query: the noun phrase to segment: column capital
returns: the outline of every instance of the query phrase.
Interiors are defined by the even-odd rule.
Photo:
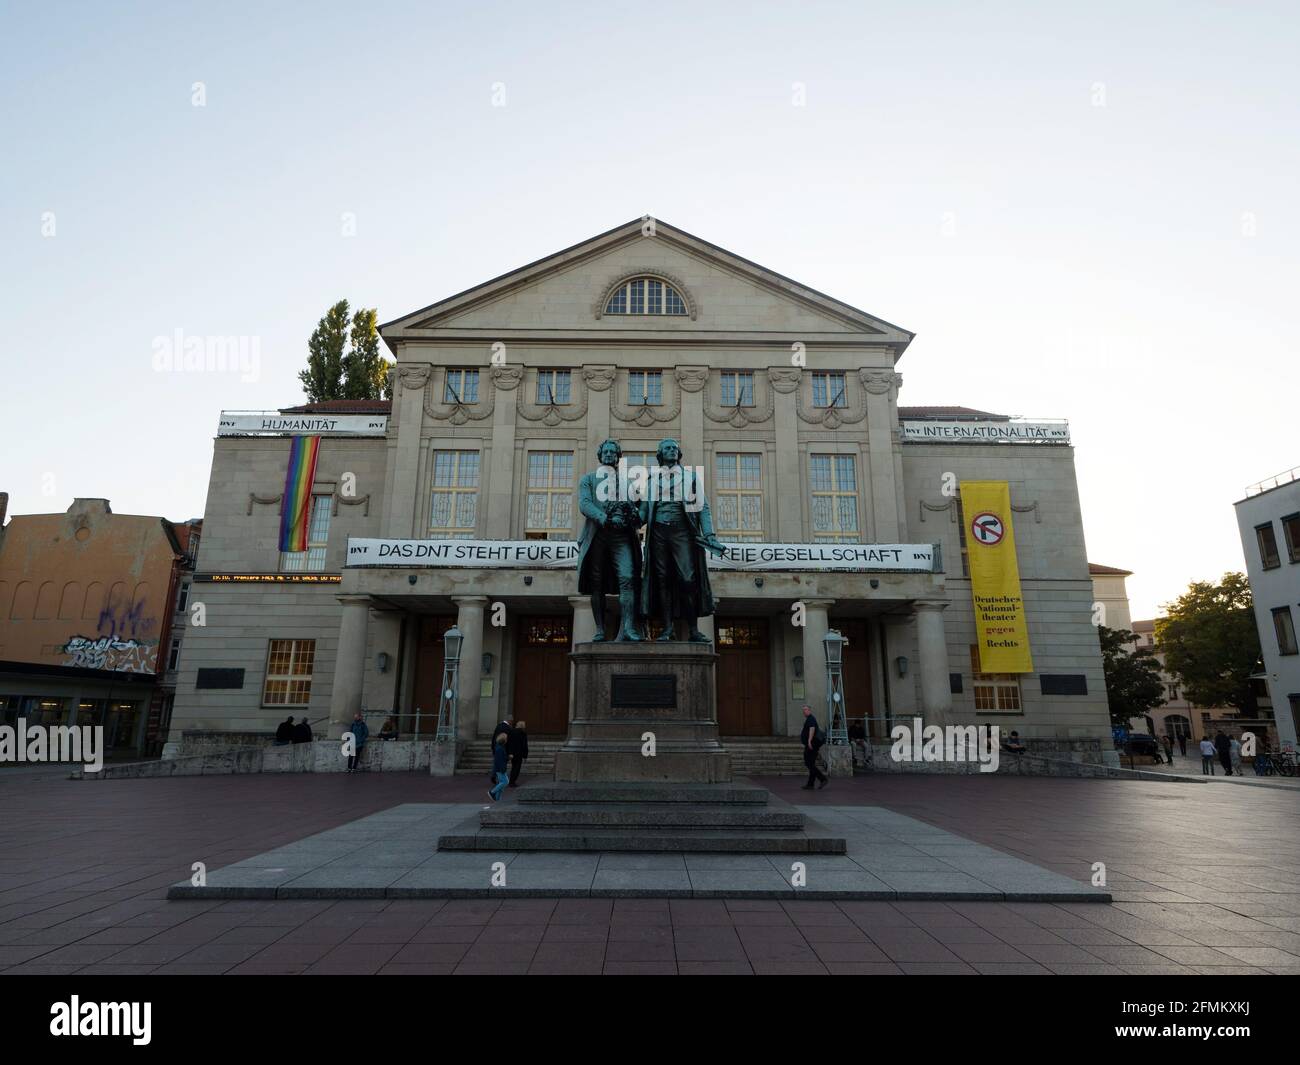
[[[464,595],[462,596],[451,596],[451,601],[460,607],[467,607],[482,606],[488,602],[488,597],[483,595]]]
[[[806,609],[828,609],[836,604],[838,600],[831,598],[805,598],[797,601],[802,603]]]
[[[339,602],[345,606],[352,605],[371,605],[371,596],[363,594],[342,594],[335,597]]]
[[[912,602],[914,612],[931,611],[937,612],[945,610],[949,605],[949,601],[921,600],[916,600]]]
[[[566,597],[571,606],[575,608],[583,606],[588,606],[591,598],[587,595],[571,595]]]

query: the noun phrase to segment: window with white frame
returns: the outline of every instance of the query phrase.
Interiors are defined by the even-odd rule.
[[[628,404],[633,405],[661,405],[663,401],[662,371],[629,371],[628,376]]]
[[[308,531],[308,544],[306,552],[281,552],[281,572],[316,572],[325,569],[327,544],[333,504],[332,495],[319,494],[312,497]]]
[[[183,580],[178,589],[175,613],[184,613],[187,607],[191,584],[190,580]]]
[[[687,313],[685,302],[672,285],[655,278],[643,277],[625,281],[611,294],[606,304],[605,313],[611,315],[683,315]]]
[[[812,398],[814,407],[847,407],[847,381],[845,372],[823,372],[819,371],[812,374]]]
[[[726,406],[736,406],[749,407],[754,406],[754,374],[749,371],[722,371],[721,376],[721,405]]]
[[[314,663],[314,640],[272,639],[269,644],[262,705],[273,706],[305,706],[309,704]]]
[[[444,384],[444,403],[474,404],[478,402],[479,374],[478,369],[447,369]]]
[[[763,541],[763,504],[761,488],[761,455],[756,453],[719,453],[715,461],[715,477],[712,493],[714,526],[721,541]]]
[[[978,645],[970,645],[970,655],[973,677],[973,687],[976,711],[984,713],[1004,712],[1009,713],[1019,713],[1022,709],[1020,683],[1018,674],[997,674],[980,672]]]
[[[542,405],[564,405],[571,403],[571,370],[540,370],[537,377],[536,403]]]
[[[473,539],[477,526],[477,505],[480,477],[480,454],[476,451],[435,451],[429,530],[430,537],[436,538]]]
[[[859,542],[860,534],[855,459],[850,455],[814,455],[809,456],[812,524],[814,543]]]
[[[175,671],[178,667],[182,641],[182,637],[172,637],[170,644],[167,668],[168,671]]]
[[[572,539],[572,529],[574,456],[572,452],[547,452],[528,453],[527,513],[525,534],[527,539]]]

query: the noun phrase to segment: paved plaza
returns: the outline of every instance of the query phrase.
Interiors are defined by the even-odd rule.
[[[910,818],[982,855],[987,851],[1086,886],[1100,861],[1113,902],[667,897],[308,898],[167,900],[167,891],[203,861],[213,884],[222,869],[377,816],[380,824],[424,816],[419,807],[476,805],[482,788],[478,778],[437,779],[422,775],[259,775],[79,782],[51,772],[0,772],[0,797],[7,815],[0,830],[0,973],[769,973],[1300,973],[1300,849],[1293,832],[1300,796],[1289,788],[1190,785],[1177,782],[915,775],[836,780],[825,792],[802,793],[793,777],[759,781],[819,818],[901,826]]]

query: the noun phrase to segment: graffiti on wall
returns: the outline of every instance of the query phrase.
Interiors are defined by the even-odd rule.
[[[63,664],[74,667],[137,673],[149,673],[155,671],[158,642],[142,643],[132,638],[122,639],[114,636],[89,637],[78,635],[70,637],[60,651],[70,656]]]
[[[152,634],[157,624],[157,617],[144,617],[146,603],[143,596],[132,603],[129,599],[123,601],[119,600],[118,588],[114,587],[110,592],[109,598],[99,615],[97,625],[97,632],[102,635],[128,637],[133,638]]]

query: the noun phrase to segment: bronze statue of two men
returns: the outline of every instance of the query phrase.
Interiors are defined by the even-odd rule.
[[[645,638],[643,623],[653,617],[663,626],[659,641],[673,641],[675,620],[684,620],[690,642],[710,642],[698,627],[698,618],[713,615],[714,605],[708,574],[706,550],[721,554],[724,549],[714,534],[708,503],[696,472],[681,465],[682,450],[674,439],[662,440],[656,453],[657,465],[640,488],[630,486],[619,443],[611,439],[604,441],[596,451],[600,467],[580,478],[578,507],[587,519],[579,543],[578,592],[589,595],[596,632],[592,642],[605,640],[605,595],[618,595],[622,621],[617,641],[638,641]],[[644,527],[644,552],[637,532]]]

